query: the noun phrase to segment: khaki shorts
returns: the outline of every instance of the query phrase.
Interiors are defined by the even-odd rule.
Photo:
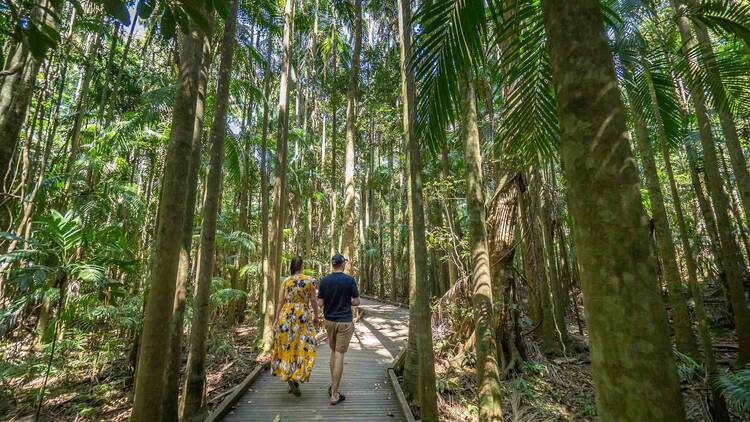
[[[342,353],[346,353],[354,331],[354,326],[352,322],[339,322],[324,320],[324,327],[326,331],[330,348],[335,351]]]

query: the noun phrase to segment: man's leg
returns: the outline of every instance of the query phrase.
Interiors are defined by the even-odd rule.
[[[337,401],[339,397],[338,391],[342,377],[343,373],[344,361],[344,353],[337,351],[332,351],[331,364],[332,377],[331,400],[333,402]]]
[[[333,382],[334,374],[334,370],[335,364],[334,366],[335,356],[335,344],[330,342],[329,341],[330,349],[331,349],[329,362],[331,379]]]

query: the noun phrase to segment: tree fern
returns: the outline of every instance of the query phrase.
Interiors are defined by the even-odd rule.
[[[732,372],[726,371],[718,375],[714,380],[715,384],[720,390],[730,408],[744,417],[750,417],[750,366]]]

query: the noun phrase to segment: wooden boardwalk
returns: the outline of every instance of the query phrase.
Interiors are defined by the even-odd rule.
[[[357,323],[355,333],[345,358],[344,374],[340,391],[346,395],[346,401],[330,407],[327,393],[330,377],[329,365],[330,349],[325,341],[319,345],[317,359],[310,381],[301,385],[302,397],[296,397],[287,392],[287,384],[266,370],[240,399],[224,420],[233,422],[248,421],[366,421],[405,421],[404,416],[393,389],[388,381],[386,371],[401,347],[405,345],[408,332],[408,310],[374,301],[363,299],[360,309],[365,311],[364,318]]]

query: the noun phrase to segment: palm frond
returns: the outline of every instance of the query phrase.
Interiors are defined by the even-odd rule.
[[[434,153],[444,141],[446,128],[456,119],[460,95],[458,81],[464,78],[467,69],[478,68],[483,61],[482,43],[488,20],[484,0],[438,0],[430,3],[425,2],[413,18],[419,29],[415,38],[415,48],[411,65],[415,72],[418,96],[416,130],[417,138],[423,140]]]
[[[511,154],[523,162],[531,162],[538,158],[549,159],[555,156],[559,146],[560,138],[555,95],[551,78],[550,58],[546,46],[546,40],[541,7],[539,1],[521,1],[512,5],[512,9],[503,9],[503,19],[499,20],[496,42],[501,46],[501,61],[505,76],[503,83],[507,88],[504,100],[504,108],[497,144],[503,148],[505,153]]]

